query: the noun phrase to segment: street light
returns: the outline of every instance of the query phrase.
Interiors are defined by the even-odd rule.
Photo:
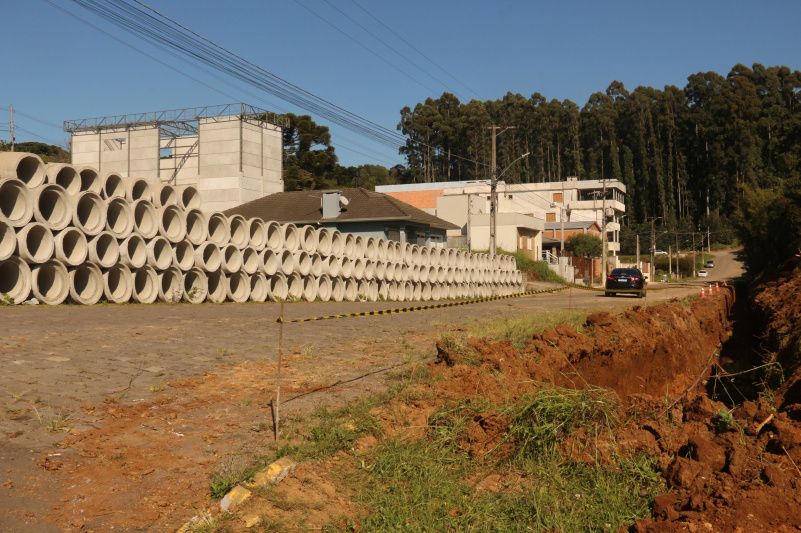
[[[491,184],[490,227],[490,255],[494,258],[496,254],[496,223],[497,201],[497,180],[504,175],[514,164],[528,156],[531,152],[526,152],[513,161],[499,174],[497,174],[497,169],[493,164]]]

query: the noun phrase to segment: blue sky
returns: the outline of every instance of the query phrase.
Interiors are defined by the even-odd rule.
[[[310,91],[394,130],[401,108],[449,90],[464,98],[499,98],[508,91],[529,95],[537,91],[549,98],[569,98],[582,105],[591,93],[605,89],[612,80],[622,80],[627,87],[683,85],[688,74],[711,69],[725,74],[732,65],[759,63],[801,68],[801,1],[565,1],[561,2],[404,0],[400,1],[357,1],[448,72],[441,71],[365,14],[350,0],[328,1],[400,51],[412,64],[379,42],[323,0],[228,0],[148,0],[149,4],[213,40]],[[62,145],[68,136],[56,127],[65,119],[215,104],[239,100],[276,111],[304,111],[234,81],[222,82],[209,73],[160,52],[87,13],[68,0],[51,0],[170,65],[161,65],[58,10],[42,0],[4,1],[0,42],[0,108],[13,104],[20,113],[16,118],[20,130],[18,140],[42,140]],[[338,155],[344,164],[402,162],[393,150],[333,126],[332,132]],[[7,113],[0,110],[0,138],[6,138]],[[343,30],[350,38],[310,13],[309,9]],[[218,90],[183,76],[180,70]]]

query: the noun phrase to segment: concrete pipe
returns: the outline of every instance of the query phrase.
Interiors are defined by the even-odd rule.
[[[186,272],[195,266],[195,261],[196,259],[194,246],[187,240],[184,240],[171,246],[173,252],[172,265],[182,271]]]
[[[376,261],[374,269],[374,279],[381,281],[386,279],[386,275],[387,265],[385,261]]]
[[[243,267],[243,259],[241,251],[232,243],[221,248],[222,261],[221,265],[222,271],[228,274],[237,272]]]
[[[259,252],[263,250],[267,247],[267,242],[268,238],[266,225],[262,219],[254,217],[247,220],[248,246]]]
[[[200,209],[201,205],[201,197],[197,188],[193,186],[184,186],[180,187],[176,187],[176,191],[178,196],[178,205],[186,210],[193,209]]]
[[[72,226],[61,231],[55,235],[54,240],[55,250],[54,255],[56,259],[68,266],[76,266],[85,262],[88,256],[88,243],[85,235],[77,229]]]
[[[143,237],[135,233],[133,233],[119,243],[120,253],[120,262],[132,269],[139,269],[145,266],[148,258],[147,251],[147,245]],[[57,257],[58,255],[58,244],[57,246]]]
[[[245,273],[240,271],[240,272],[226,276],[225,275],[226,285],[226,295],[229,300],[235,303],[244,303],[248,301],[250,297],[250,276]]]
[[[442,269],[444,272],[444,282],[449,283],[455,283],[456,281],[455,269],[451,267],[446,267]]]
[[[12,256],[0,262],[0,294],[4,295],[11,299],[14,303],[21,303],[28,299],[31,291],[32,281],[31,279],[32,275],[30,267],[26,262],[15,256]]]
[[[183,240],[186,236],[186,223],[183,210],[177,206],[171,205],[157,209],[157,218],[159,225],[159,234],[171,242],[177,243]]]
[[[415,283],[413,286],[413,293],[412,300],[414,301],[418,301],[421,299],[422,293],[422,283]]]
[[[344,300],[352,302],[358,300],[358,283],[355,279],[351,278],[346,281]]]
[[[331,232],[331,250],[330,254],[336,257],[341,257],[344,255],[345,245],[345,237],[339,230],[333,229]]]
[[[31,271],[31,287],[33,295],[41,302],[50,305],[58,305],[64,302],[69,294],[70,283],[69,280],[69,274],[64,264],[57,260],[52,260],[48,262],[34,266]]]
[[[318,228],[316,231],[316,252],[323,256],[327,256],[331,255],[332,243],[332,236],[330,231],[326,228]]]
[[[267,300],[269,293],[269,287],[267,279],[264,273],[258,272],[249,277],[250,283],[250,292],[249,299],[254,302],[261,303],[265,302]]]
[[[94,167],[87,166],[83,166],[78,169],[80,177],[80,190],[93,192],[99,195],[101,195],[103,191],[103,182],[102,182],[98,172]]]
[[[131,202],[143,199],[147,200],[152,203],[154,202],[154,198],[153,191],[149,182],[141,178],[127,177],[122,180],[125,187],[125,197]]]
[[[431,248],[427,246],[421,246],[420,249],[420,265],[429,267],[432,266]]]
[[[354,260],[346,257],[341,260],[340,276],[344,278],[350,278],[353,274],[354,264]]]
[[[278,223],[274,221],[264,222],[266,239],[265,243],[265,247],[275,251],[285,248],[284,235],[284,228]]]
[[[394,300],[400,302],[406,301],[406,297],[405,282],[395,283],[395,296]]]
[[[140,200],[130,204],[133,218],[134,231],[140,235],[145,239],[151,239],[158,234],[159,228],[158,215],[155,208],[152,203],[146,200]]]
[[[429,281],[430,271],[429,267],[425,266],[419,266],[414,269],[417,270],[417,277],[416,281],[413,274],[412,280],[417,282],[424,283]]]
[[[299,228],[299,247],[308,254],[316,253],[317,243],[317,232],[311,225],[306,225]]]
[[[224,214],[217,212],[211,214],[208,218],[207,239],[219,247],[224,246],[229,243],[231,235],[228,219]]]
[[[420,262],[421,254],[420,247],[416,245],[411,245],[411,247],[408,251],[406,263],[410,266],[419,266]]]
[[[444,267],[431,267],[435,271],[436,277],[436,282],[440,283],[440,284],[448,282],[448,269]],[[452,282],[452,278],[451,280],[450,282]]]
[[[125,198],[125,186],[123,178],[121,175],[115,172],[107,172],[100,175],[101,190],[100,194],[102,198],[107,199],[118,198]]]
[[[97,303],[104,294],[104,285],[102,272],[98,266],[92,263],[84,263],[74,268],[69,271],[69,297],[72,302],[83,305],[93,305]]]
[[[450,268],[453,272],[454,282],[459,283],[463,283],[465,280],[464,272],[462,269],[455,267]]]
[[[376,262],[373,260],[365,260],[365,267],[361,278],[365,280],[372,280],[375,278]]]
[[[169,268],[158,273],[158,299],[163,302],[168,303],[176,303],[180,302],[183,296],[183,275],[177,268]]]
[[[246,247],[241,251],[243,260],[242,269],[246,274],[251,275],[260,270],[261,262],[258,252],[252,247]]]
[[[294,271],[302,276],[307,276],[310,274],[312,265],[312,260],[310,255],[304,251],[298,251],[293,254],[294,264]]]
[[[365,257],[370,260],[375,260],[378,256],[378,240],[372,237],[368,237],[366,240],[365,251]]]
[[[327,302],[331,300],[332,294],[333,285],[331,279],[328,275],[321,275],[317,280],[317,298],[323,302]]]
[[[261,270],[265,275],[270,276],[274,275],[279,269],[281,265],[280,262],[280,255],[269,248],[262,251],[259,257]]]
[[[247,220],[241,215],[236,214],[229,217],[229,224],[231,237],[229,242],[241,250],[247,246],[248,246],[250,238],[248,228]]]
[[[408,264],[412,253],[412,244],[407,242],[400,245],[401,247],[401,256],[399,262],[403,263]]]
[[[95,193],[86,190],[73,199],[72,224],[87,235],[92,236],[97,235],[105,229],[106,225],[106,207],[100,196]]]
[[[396,280],[400,282],[410,281],[412,274],[412,267],[404,264],[400,266],[400,277],[396,269]]]
[[[13,227],[21,227],[29,223],[33,217],[34,212],[32,199],[30,191],[23,182],[15,179],[2,179],[0,182],[0,220],[5,221],[9,225]]]
[[[123,239],[130,235],[134,229],[135,225],[133,214],[130,205],[125,199],[119,198],[114,198],[106,201],[106,229],[118,239]]]
[[[69,164],[59,163],[50,163],[45,166],[45,179],[46,183],[60,185],[69,195],[76,195],[81,192],[81,177],[78,169]]]
[[[414,290],[415,284],[411,282],[405,282],[404,287],[404,296],[406,301],[411,301],[415,300],[414,295]]]
[[[351,259],[354,258],[356,241],[356,238],[353,234],[347,233],[343,235],[344,241],[343,254],[342,252],[343,257],[346,257]]]
[[[352,266],[352,271],[351,276],[355,279],[359,280],[363,279],[367,265],[368,261],[364,258],[361,257],[354,260]]]
[[[206,242],[201,244],[194,249],[194,266],[206,272],[213,272],[220,269],[222,262],[222,255],[220,249],[214,244],[210,242]]]
[[[208,294],[209,284],[206,273],[196,268],[194,268],[184,274],[183,279],[183,299],[187,302],[193,304],[199,304],[205,301]]]
[[[300,247],[300,233],[298,229],[294,224],[289,223],[287,224],[280,224],[283,231],[283,247],[292,252],[297,251]]]
[[[288,250],[283,250],[278,252],[279,262],[280,266],[278,270],[286,276],[290,275],[295,270],[296,264],[295,258],[293,253]]]
[[[127,266],[120,264],[116,264],[104,271],[103,275],[104,285],[104,296],[108,302],[119,304],[128,303],[131,299],[133,291],[133,276],[130,270]]]
[[[282,301],[287,299],[289,292],[288,279],[284,274],[278,273],[268,278],[268,298],[272,301]]]
[[[397,250],[396,246],[399,244],[395,241],[387,241],[387,252],[385,262],[389,263],[397,261]]]
[[[53,234],[45,225],[33,222],[20,229],[16,234],[17,240],[17,254],[24,260],[30,263],[44,263],[52,259],[55,251],[55,243]]]
[[[323,256],[319,253],[314,253],[310,255],[311,261],[310,275],[318,278],[325,273],[323,269],[324,267],[324,263]]]
[[[368,290],[367,297],[368,301],[375,302],[379,300],[379,284],[377,280],[373,280],[368,282]]]
[[[170,243],[164,238],[160,236],[156,236],[147,243],[147,264],[158,270],[164,270],[170,268],[173,262],[173,252]]]
[[[324,260],[323,270],[332,278],[335,278],[341,275],[342,270],[343,258],[332,255]]]
[[[421,299],[424,301],[428,301],[432,299],[432,285],[429,283],[424,283],[422,284],[421,293]]]
[[[430,287],[430,297],[432,301],[438,301],[443,298],[442,297],[442,289],[440,285],[436,284],[435,284]]]
[[[388,288],[387,299],[391,301],[398,301],[398,286],[397,282],[392,281],[387,283]]]
[[[447,285],[448,291],[448,299],[456,299],[459,297],[457,287],[455,284],[449,284]]]
[[[367,240],[363,236],[359,235],[355,237],[353,254],[351,257],[354,259],[361,258],[366,256],[366,252]]]
[[[186,239],[194,245],[197,246],[206,242],[208,237],[208,220],[205,214],[198,209],[191,209],[185,212],[186,232]]]
[[[368,301],[370,288],[369,287],[369,281],[363,279],[358,281],[357,288],[357,293],[359,301]]]
[[[132,286],[132,299],[138,303],[147,304],[154,303],[159,296],[159,279],[155,270],[149,266],[144,267],[134,270],[132,274],[133,281]]]
[[[342,302],[345,298],[346,286],[346,282],[343,278],[339,277],[333,277],[332,280],[331,299],[336,302]]]
[[[4,261],[13,255],[16,249],[17,242],[16,241],[16,235],[14,229],[7,223],[1,220],[0,221],[0,261]]]
[[[302,298],[304,291],[304,277],[297,272],[294,272],[287,277],[287,299],[298,300]]]
[[[384,275],[384,279],[389,282],[396,281],[396,269],[398,268],[397,264],[391,262],[386,264]]]
[[[17,179],[25,183],[27,187],[34,188],[40,186],[45,183],[46,178],[45,173],[45,165],[39,157],[31,153],[19,152],[0,152],[0,179]]]
[[[69,225],[72,219],[72,213],[71,202],[65,189],[59,185],[50,183],[40,186],[32,190],[33,208],[34,219],[39,222],[48,226],[51,230],[56,231],[62,230]]]
[[[154,205],[159,208],[171,205],[179,205],[178,198],[178,194],[176,190],[172,185],[165,183],[160,183],[158,184],[151,184]]]
[[[92,262],[103,268],[111,268],[120,261],[120,250],[119,245],[115,237],[110,232],[102,232],[88,241],[89,252],[88,259]]]
[[[386,261],[389,253],[388,248],[388,241],[384,239],[376,239],[377,254],[376,259],[378,261]]]

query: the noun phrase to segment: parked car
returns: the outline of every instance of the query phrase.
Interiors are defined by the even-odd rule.
[[[654,255],[668,255],[668,252],[661,250],[655,250],[654,253]]]
[[[705,270],[699,270],[697,274],[698,277],[708,277],[708,272]]]
[[[640,299],[646,295],[646,283],[644,275],[639,269],[631,268],[615,268],[608,276],[605,283],[605,296],[614,296],[618,293],[636,294]]]
[[[714,268],[715,264],[714,260],[707,260],[705,264],[705,268]]]

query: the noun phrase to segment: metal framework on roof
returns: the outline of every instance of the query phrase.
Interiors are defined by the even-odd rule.
[[[143,126],[158,127],[162,138],[170,138],[197,135],[200,119],[211,119],[223,121],[241,119],[255,124],[267,123],[284,128],[288,127],[288,119],[281,115],[243,103],[231,103],[219,105],[188,108],[149,112],[107,116],[64,121],[64,130],[69,133],[94,132],[109,130],[129,129]]]

